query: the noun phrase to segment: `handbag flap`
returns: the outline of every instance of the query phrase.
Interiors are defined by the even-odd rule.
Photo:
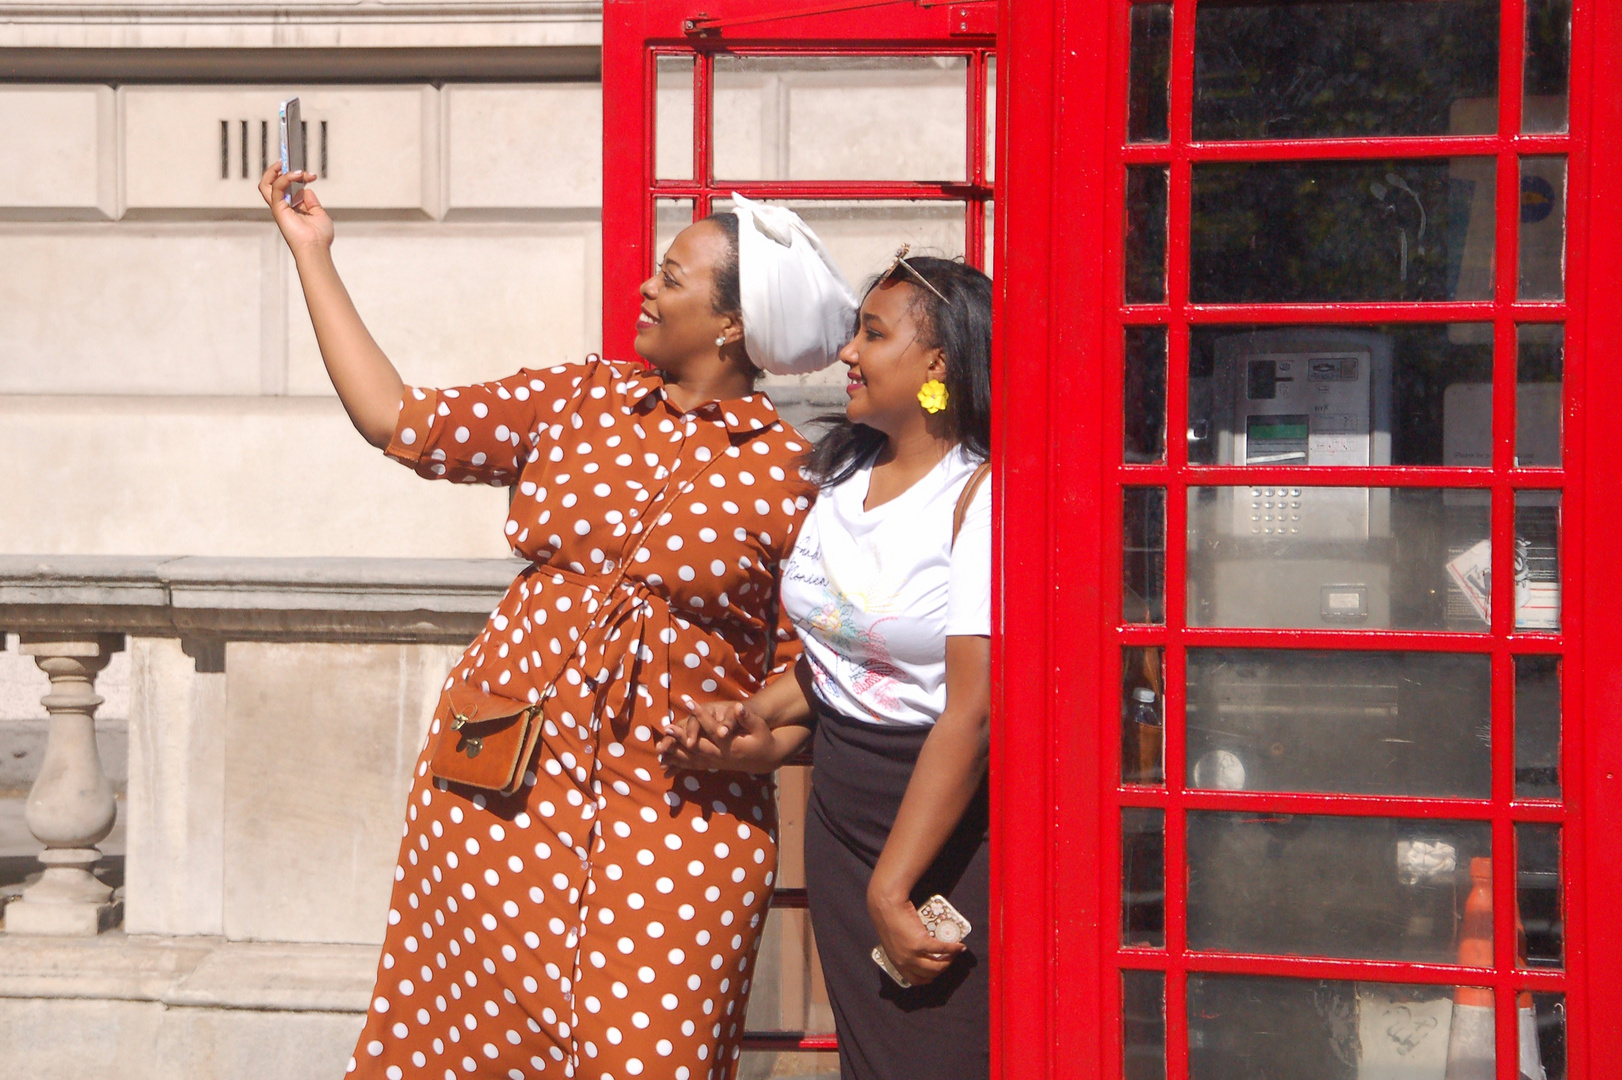
[[[539,708],[536,704],[484,693],[458,681],[445,693],[451,727],[457,729],[470,725],[489,725],[497,721],[510,720],[532,709]]]

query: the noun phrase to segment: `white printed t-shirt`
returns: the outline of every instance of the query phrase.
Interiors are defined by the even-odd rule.
[[[989,478],[975,492],[954,548],[951,527],[958,497],[979,463],[958,447],[907,491],[870,511],[862,509],[869,487],[871,460],[838,486],[823,489],[804,522],[795,548],[782,570],[781,602],[803,642],[818,694],[830,710],[855,719],[890,725],[931,725],[945,707],[945,646],[948,635],[990,635],[991,485]]]

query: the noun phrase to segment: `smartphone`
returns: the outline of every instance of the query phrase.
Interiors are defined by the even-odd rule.
[[[972,930],[972,925],[943,896],[936,894],[928,899],[916,910],[930,935],[942,941],[953,943],[961,942]],[[901,987],[909,988],[913,985],[895,966],[881,946],[875,946],[871,954],[873,961],[882,969]]]
[[[304,126],[301,116],[299,98],[293,97],[282,102],[279,108],[279,138],[280,160],[283,173],[306,170],[307,162],[304,134]],[[285,201],[290,205],[296,205],[300,202],[305,184],[293,183],[288,187]]]

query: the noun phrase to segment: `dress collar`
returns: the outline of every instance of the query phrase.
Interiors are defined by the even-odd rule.
[[[734,434],[753,434],[771,427],[781,420],[767,393],[758,391],[743,397],[709,402],[693,409],[689,415],[697,419],[715,422]],[[635,374],[626,384],[626,394],[632,407],[642,406],[644,402],[667,401],[664,379],[657,371],[649,370]]]

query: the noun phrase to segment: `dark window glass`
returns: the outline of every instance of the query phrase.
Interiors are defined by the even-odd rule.
[[[1133,326],[1125,329],[1124,444],[1124,461],[1131,463],[1151,463],[1163,460],[1165,452],[1167,357],[1167,329],[1163,326]]]
[[[1166,1072],[1165,1033],[1165,975],[1157,971],[1125,970],[1121,972],[1123,1008],[1122,1015],[1123,1068],[1124,1080],[1165,1080]]]
[[[1165,489],[1160,487],[1127,487],[1123,493],[1123,567],[1122,620],[1128,623],[1160,624],[1164,622],[1165,504]]]
[[[1518,823],[1515,827],[1517,859],[1516,897],[1521,936],[1517,950],[1519,963],[1523,966],[1537,968],[1558,968],[1563,965],[1564,949],[1563,902],[1561,882],[1561,826],[1550,824]]]
[[[1421,0],[1414,2],[1199,4],[1196,20],[1194,138],[1204,140],[1492,133],[1496,128],[1499,22],[1496,0]]]
[[[1526,48],[1524,81],[1523,130],[1527,132],[1562,132],[1567,131],[1571,28],[1571,0],[1526,0]]]
[[[1160,303],[1166,298],[1167,211],[1168,174],[1165,166],[1133,166],[1128,168],[1126,190],[1125,299],[1133,303]]]
[[[1164,811],[1154,808],[1122,808],[1122,941],[1124,945],[1164,948],[1165,869],[1164,860]]]
[[[1523,655],[1514,657],[1515,681],[1514,708],[1515,746],[1515,797],[1523,799],[1559,799],[1562,793],[1560,769],[1561,737],[1561,715],[1560,660],[1559,656]]]
[[[1169,75],[1172,28],[1172,8],[1170,4],[1141,4],[1131,7],[1131,39],[1128,137],[1131,142],[1164,142],[1168,140]]]
[[[1198,302],[1264,302],[1485,299],[1492,295],[1494,227],[1494,166],[1490,157],[1369,162],[1207,163],[1193,166],[1190,298]]]
[[[1517,406],[1516,465],[1520,467],[1559,467],[1562,461],[1563,363],[1564,326],[1560,324],[1523,324],[1517,328]]]

